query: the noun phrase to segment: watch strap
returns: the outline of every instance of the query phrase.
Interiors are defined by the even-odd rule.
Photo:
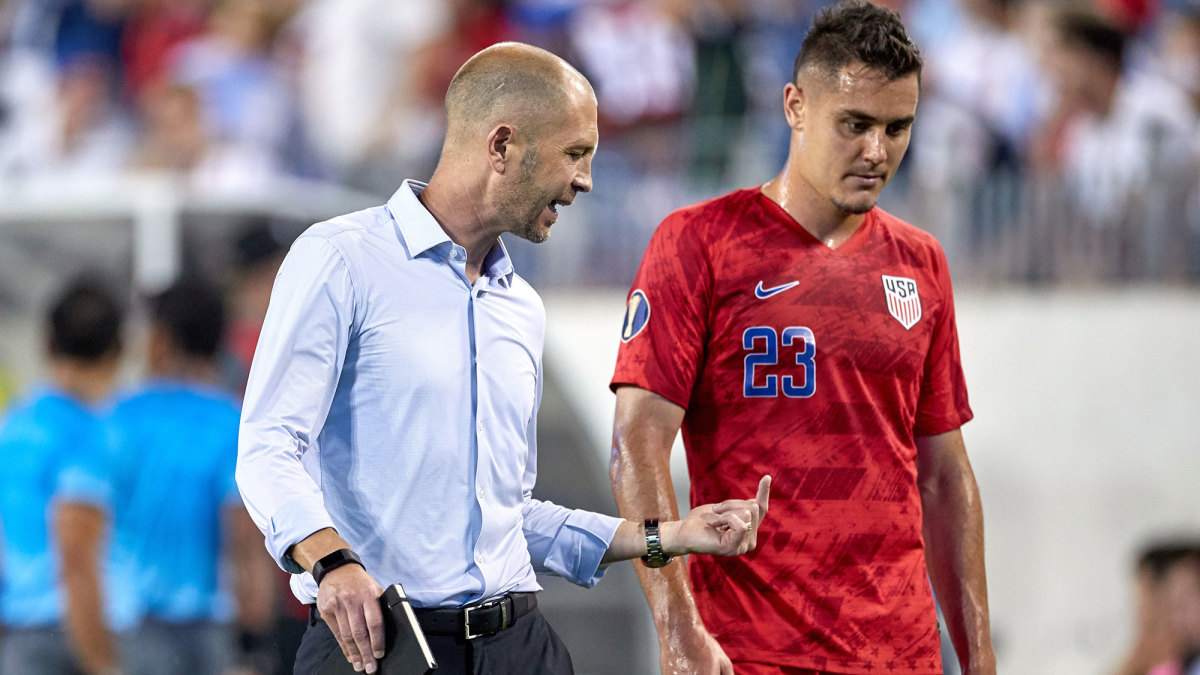
[[[671,556],[666,555],[662,545],[659,529],[659,520],[654,518],[644,520],[647,553],[641,557],[643,564],[650,568],[662,568],[672,560]]]
[[[356,564],[365,569],[365,567],[357,554],[352,550],[348,548],[343,548],[335,551],[319,559],[313,564],[312,573],[315,583],[319,586],[323,578],[331,571],[339,567],[349,564]]]

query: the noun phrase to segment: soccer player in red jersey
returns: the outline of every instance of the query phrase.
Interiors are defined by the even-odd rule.
[[[918,98],[921,58],[895,13],[860,0],[849,0],[822,11],[805,40],[782,100],[791,135],[787,165],[771,182],[681,209],[666,217],[650,242],[629,296],[613,387],[617,395],[611,478],[622,516],[629,518],[676,516],[668,459],[673,439],[682,426],[693,505],[713,501],[767,472],[774,477],[772,520],[752,554],[739,558],[693,557],[683,564],[638,570],[659,632],[662,671],[673,674],[941,674],[939,633],[932,589],[938,594],[963,671],[975,675],[996,672],[990,639],[979,494],[959,428],[971,418],[960,360],[950,279],[944,254],[933,237],[874,206],[907,149]]]

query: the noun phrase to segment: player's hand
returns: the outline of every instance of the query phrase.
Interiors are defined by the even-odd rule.
[[[666,634],[660,633],[660,668],[663,675],[733,675],[732,663],[716,640],[701,624],[691,624],[685,628],[673,629]]]
[[[683,520],[663,523],[661,527],[663,547],[668,555],[696,553],[731,556],[743,554],[755,548],[760,525],[768,510],[771,477],[767,475],[759,481],[757,496],[752,500],[728,500],[715,504],[708,504],[695,508]]]
[[[357,672],[376,673],[378,659],[383,658],[385,646],[385,633],[379,599],[383,590],[360,565],[344,565],[331,571],[323,578],[317,594],[317,607],[322,619],[328,624],[344,655]]]

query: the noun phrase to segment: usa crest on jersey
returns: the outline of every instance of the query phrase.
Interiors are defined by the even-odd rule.
[[[916,282],[910,278],[882,275],[884,290],[889,313],[906,329],[910,329],[921,319],[922,310]]]

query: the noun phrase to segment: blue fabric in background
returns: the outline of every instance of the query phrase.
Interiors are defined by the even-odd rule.
[[[118,491],[114,553],[126,584],[136,587],[146,617],[169,622],[226,621],[232,617],[232,601],[221,578],[222,550],[225,536],[222,522],[227,506],[241,504],[234,479],[240,411],[232,397],[217,389],[179,382],[159,380],[121,397],[111,418],[119,435],[119,451],[115,469]]]
[[[63,615],[59,554],[52,532],[53,505],[62,501],[92,505],[110,513],[114,487],[111,481],[111,432],[92,411],[60,391],[42,387],[13,405],[0,427],[0,521],[3,531],[3,566],[0,575],[0,621],[11,627],[48,627],[59,623]],[[118,595],[111,597],[109,618],[117,629],[127,627],[134,618],[129,600]]]

